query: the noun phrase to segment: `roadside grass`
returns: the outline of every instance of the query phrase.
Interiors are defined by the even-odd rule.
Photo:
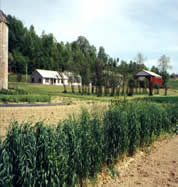
[[[47,102],[49,103],[51,99],[51,97],[46,95],[41,95],[43,96],[39,95],[0,95],[0,101],[4,103],[13,103],[26,102],[30,103],[43,102]]]
[[[178,89],[178,79],[169,79],[168,83],[168,87],[175,89]]]
[[[79,88],[75,87],[75,93],[72,93],[71,87],[69,86],[67,86],[67,93],[62,92],[64,91],[64,90],[63,86],[47,85],[35,84],[19,82],[9,82],[9,89],[20,89],[24,90],[30,94],[31,95],[46,95],[51,96],[51,97],[56,99],[56,97],[59,97],[59,101],[62,98],[71,98],[83,100],[96,101],[105,102],[109,102],[114,99],[121,99],[121,100],[125,98],[124,96],[114,96],[116,97],[107,96],[97,97],[96,95],[90,94],[91,95],[86,94],[82,94],[78,93],[78,89]],[[132,97],[126,96],[130,101],[130,99],[141,98],[148,96],[148,89],[146,94],[134,94]],[[178,96],[178,89],[168,89],[168,96]],[[156,94],[156,90],[154,90],[154,96],[151,98],[156,97],[164,96],[164,89],[160,89],[159,94]],[[52,100],[53,103],[53,98]]]
[[[178,103],[178,96],[162,96],[160,97],[148,97],[138,98],[135,100],[142,101],[154,102],[161,103]]]

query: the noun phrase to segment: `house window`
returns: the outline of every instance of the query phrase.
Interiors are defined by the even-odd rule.
[[[49,79],[47,77],[45,80],[46,83],[49,83]]]
[[[38,83],[41,83],[42,82],[41,78],[39,78]]]
[[[60,79],[58,79],[58,83],[60,83]]]

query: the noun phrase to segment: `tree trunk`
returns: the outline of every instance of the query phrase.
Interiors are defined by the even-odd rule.
[[[86,94],[87,92],[87,88],[86,84],[84,88],[85,92]]]
[[[85,90],[84,89],[84,85],[82,83],[82,94],[83,94]]]
[[[137,85],[136,84],[136,88],[135,91],[136,89],[136,94],[138,94],[138,83],[136,83]]]
[[[151,80],[149,80],[149,96],[152,96],[153,95],[152,91],[153,93],[153,88],[152,87],[153,85]]]
[[[92,94],[94,94],[94,85],[92,83]]]
[[[78,85],[78,92],[81,93],[81,87],[82,86]]]
[[[65,84],[63,84],[64,88],[64,93],[67,93],[67,89]]]
[[[118,97],[120,94],[120,87],[121,86],[117,87],[116,94]]]
[[[105,85],[104,87],[104,95],[107,96],[108,94],[108,89]]]
[[[74,87],[72,83],[71,85],[72,93],[75,93]]]
[[[122,93],[122,97],[125,93],[125,82],[123,82]]]
[[[102,86],[100,84],[97,89],[97,96],[102,96]]]
[[[113,96],[114,96],[115,92],[115,85],[114,87],[113,85],[112,90],[110,95]]]
[[[88,85],[88,95],[90,95],[90,85]]]
[[[165,96],[167,96],[167,92],[168,88],[169,87],[165,86]]]

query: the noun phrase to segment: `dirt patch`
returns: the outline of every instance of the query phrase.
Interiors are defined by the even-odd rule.
[[[111,176],[106,176],[102,178],[102,182],[97,186],[107,187],[111,186],[114,187],[118,186],[125,187],[143,186],[154,187],[167,187],[165,186],[178,187],[178,136],[174,136],[173,138],[169,138],[165,140],[156,142],[152,147],[151,153],[145,153],[141,152],[137,153],[134,157],[130,158],[123,162],[116,165],[115,170],[117,170],[121,173],[112,180]]]
[[[34,123],[40,121],[44,121],[45,124],[55,125],[60,121],[58,120],[63,120],[67,118],[69,115],[73,115],[77,116],[81,111],[81,108],[87,108],[91,111],[96,111],[98,114],[101,110],[101,114],[104,109],[105,109],[107,104],[103,103],[98,104],[88,103],[90,102],[77,101],[70,105],[58,106],[29,107],[17,107],[13,108],[9,107],[8,108],[0,107],[0,137],[4,137],[9,127],[9,124],[13,121],[17,121],[20,123],[29,121],[30,122]]]

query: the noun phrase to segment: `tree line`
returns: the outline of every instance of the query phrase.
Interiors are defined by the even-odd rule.
[[[36,32],[32,24],[29,29],[25,27],[23,23],[15,17],[9,15],[7,16],[9,23],[9,71],[20,74],[26,73],[30,74],[36,69],[40,69],[53,70],[61,72],[67,71],[73,73],[73,75],[80,75],[82,82],[82,90],[79,89],[79,92],[90,92],[89,85],[93,85],[92,86],[91,92],[100,95],[102,95],[103,89],[104,86],[104,94],[107,95],[107,94],[114,95],[115,93],[120,94],[120,88],[122,87],[121,93],[124,94],[125,90],[129,91],[125,87],[130,84],[130,87],[136,86],[137,83],[133,80],[133,75],[138,71],[142,69],[148,69],[144,64],[145,59],[141,53],[139,53],[134,61],[127,62],[123,60],[121,61],[117,58],[113,58],[107,54],[107,53],[102,45],[97,51],[96,47],[89,42],[86,37],[80,36],[74,41],[70,43],[58,42],[52,34],[47,34],[43,31],[40,37]],[[160,69],[153,67],[152,69],[154,72]]]

